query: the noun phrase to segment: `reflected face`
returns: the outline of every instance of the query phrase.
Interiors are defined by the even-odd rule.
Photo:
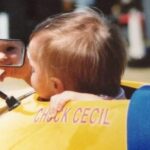
[[[23,45],[21,41],[11,40],[4,40],[0,39],[0,65],[5,65],[3,66],[7,65],[5,66],[10,65],[19,65],[21,62],[22,57]]]
[[[41,47],[42,41],[41,39],[40,41],[40,37],[34,37],[30,42],[28,48],[28,56],[30,64],[32,68],[31,80],[31,84],[32,86],[39,95],[39,96],[43,98],[48,99],[50,98],[50,96],[54,95],[52,85],[51,87],[51,82],[48,78],[47,72],[45,71],[44,66],[41,66],[40,61],[38,59],[38,52],[39,54],[42,49]],[[44,57],[43,60],[41,61],[44,61]]]

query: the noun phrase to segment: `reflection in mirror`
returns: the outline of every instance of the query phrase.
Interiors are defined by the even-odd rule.
[[[25,51],[25,47],[22,41],[17,39],[0,39],[0,66],[11,67],[11,66],[14,67],[19,67],[23,65],[24,61]]]

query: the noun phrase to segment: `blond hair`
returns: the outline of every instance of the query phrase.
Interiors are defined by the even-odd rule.
[[[42,62],[46,69],[50,70],[51,69],[60,77],[67,89],[67,84],[73,83],[75,91],[86,92],[96,94],[103,94],[111,96],[117,95],[120,85],[121,76],[124,70],[125,66],[126,55],[123,43],[121,37],[119,33],[114,26],[108,23],[103,16],[101,16],[96,12],[90,9],[84,9],[67,13],[50,18],[38,25],[33,32],[31,36],[31,40],[35,36],[40,36],[40,33],[46,33],[45,40],[43,47],[43,51],[41,51],[41,56],[39,61]]]

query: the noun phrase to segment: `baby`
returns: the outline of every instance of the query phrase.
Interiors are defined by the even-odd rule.
[[[126,62],[126,54],[123,42],[120,35],[115,26],[111,25],[106,21],[104,17],[99,15],[98,13],[93,10],[89,9],[84,9],[78,10],[72,12],[59,15],[53,18],[49,18],[37,26],[31,35],[30,40],[28,47],[28,57],[32,68],[31,79],[31,84],[40,96],[44,99],[51,99],[52,116],[56,115],[57,111],[60,111],[66,102],[71,99],[78,99],[82,100],[95,99],[119,99],[124,98],[124,91],[120,88],[121,76],[124,70]]]

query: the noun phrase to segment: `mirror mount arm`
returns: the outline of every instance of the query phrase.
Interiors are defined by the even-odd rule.
[[[15,97],[11,96],[9,97],[4,93],[0,91],[0,97],[5,100],[8,107],[9,111],[15,108],[20,105],[20,103]]]

